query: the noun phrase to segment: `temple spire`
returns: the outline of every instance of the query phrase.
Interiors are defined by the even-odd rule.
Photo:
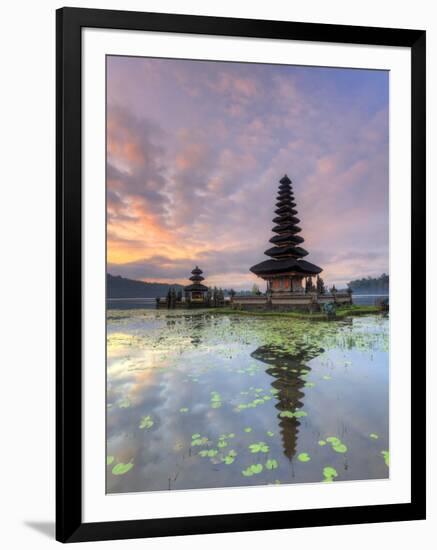
[[[294,196],[292,182],[286,173],[279,182],[275,212],[276,216],[272,220],[274,224],[272,231],[276,234],[269,240],[274,246],[265,251],[265,255],[272,258],[252,267],[250,271],[267,280],[274,278],[283,278],[282,274],[287,275],[281,288],[292,289],[291,279],[300,280],[305,276],[312,276],[322,272],[321,268],[302,259],[309,254],[301,245],[304,241],[303,237],[297,234],[302,231],[298,225],[301,220],[297,217],[298,213]]]

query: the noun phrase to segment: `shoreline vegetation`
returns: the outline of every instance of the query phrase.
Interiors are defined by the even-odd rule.
[[[287,311],[265,311],[255,310],[251,311],[225,307],[221,308],[214,308],[213,313],[233,315],[237,314],[249,316],[274,317],[278,317],[293,318],[311,320],[321,320],[326,321],[327,319],[340,320],[350,316],[356,316],[369,314],[382,313],[383,312],[380,306],[372,305],[349,305],[347,306],[337,308],[335,316],[329,316],[323,312]]]

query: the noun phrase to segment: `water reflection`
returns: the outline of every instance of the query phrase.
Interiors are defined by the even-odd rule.
[[[108,313],[107,412],[107,492],[112,493],[258,485],[277,483],[301,483],[323,481],[323,468],[329,464],[339,473],[337,481],[386,478],[389,472],[381,452],[388,448],[388,320],[380,316],[329,323],[311,323],[294,319],[220,315],[206,311],[185,312],[181,311],[112,310]],[[348,447],[347,453],[336,452],[329,444],[318,445],[330,436],[340,438]],[[129,471],[119,476],[115,466],[133,464]],[[311,459],[303,462],[299,456],[308,453]],[[251,475],[246,473],[253,465],[259,469]],[[252,451],[253,446],[260,445],[267,450]]]
[[[303,389],[306,383],[306,378],[311,369],[308,365],[309,361],[324,352],[322,348],[318,349],[304,350],[299,353],[293,354],[288,353],[284,350],[269,346],[261,346],[251,354],[252,357],[271,366],[265,372],[275,379],[271,384],[275,391],[274,394],[277,401],[275,408],[279,411],[278,422],[282,440],[284,454],[290,461],[296,453],[300,422],[298,417],[283,416],[298,411],[303,408],[303,399],[305,395]]]

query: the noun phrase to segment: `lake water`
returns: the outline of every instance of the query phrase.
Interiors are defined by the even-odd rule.
[[[218,314],[211,310],[156,310],[144,309],[108,309],[107,357],[107,489],[109,493],[332,481],[388,478],[388,401],[389,379],[388,348],[388,317],[380,315],[350,318],[342,321],[314,322],[285,318]]]

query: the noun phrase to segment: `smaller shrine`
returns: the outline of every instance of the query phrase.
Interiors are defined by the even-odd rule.
[[[194,305],[195,304],[203,305],[206,301],[208,287],[202,284],[204,277],[202,276],[203,272],[197,265],[192,271],[189,279],[192,283],[189,285],[184,287],[185,299],[188,302]]]

